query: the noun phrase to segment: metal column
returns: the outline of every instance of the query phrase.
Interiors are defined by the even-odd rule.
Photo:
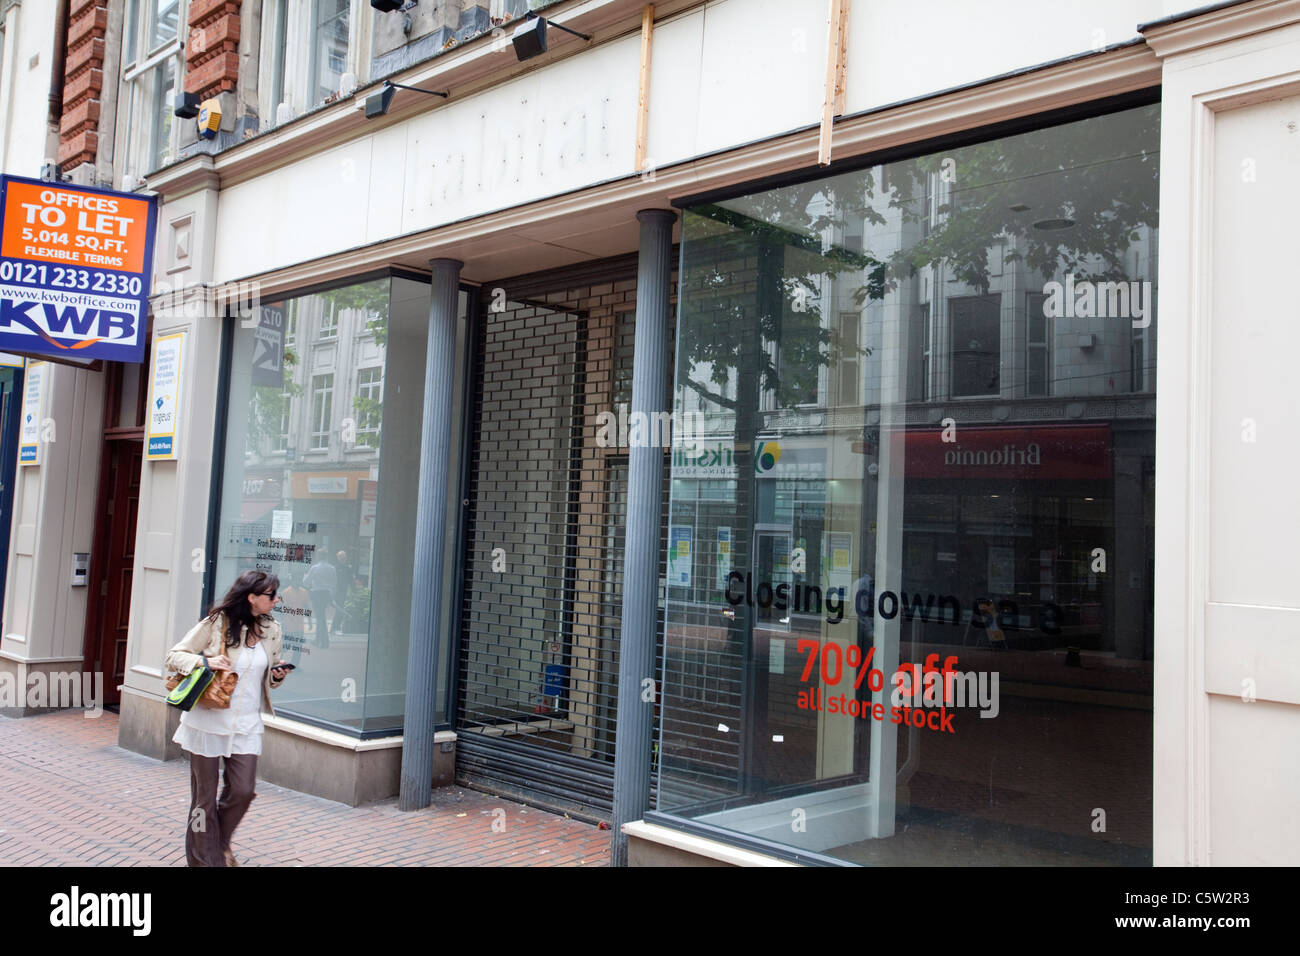
[[[450,456],[456,329],[461,261],[449,259],[431,259],[431,297],[426,359],[411,612],[399,801],[400,811],[423,809],[431,803],[437,668],[445,543],[446,539],[447,466]]]
[[[643,817],[649,806],[654,694],[644,693],[647,678],[658,684],[655,669],[657,596],[664,450],[656,446],[629,448],[628,495],[618,691],[611,863],[615,866],[627,866],[627,839],[620,826]],[[641,412],[649,416],[664,411],[669,382],[668,358],[672,228],[677,216],[670,210],[639,211],[640,234],[631,414]]]

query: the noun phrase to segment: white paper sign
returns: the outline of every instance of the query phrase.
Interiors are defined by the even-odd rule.
[[[18,464],[23,465],[35,465],[40,463],[41,428],[44,414],[44,400],[45,382],[48,366],[45,362],[33,361],[28,366],[25,377],[20,432]]]
[[[289,539],[292,535],[293,514],[292,510],[272,510],[272,522],[271,537],[279,539]]]
[[[176,460],[179,441],[179,408],[182,385],[182,366],[185,331],[156,338],[153,349],[151,382],[146,431],[146,460]]]

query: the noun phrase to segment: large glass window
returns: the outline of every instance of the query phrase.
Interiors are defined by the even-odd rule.
[[[1157,242],[1159,110],[1148,106],[690,208],[683,218],[675,400],[678,413],[705,408],[705,430],[673,453],[657,810],[729,830],[770,845],[865,864],[1150,864],[1152,840],[1152,628],[1154,385],[1148,344],[1155,336],[1152,254]]]
[[[400,732],[404,703],[419,462],[429,295],[428,285],[403,278],[382,279],[264,304],[257,328],[234,327],[215,592],[219,596],[239,572],[256,566],[278,575],[283,603],[274,613],[284,628],[286,656],[299,667],[275,696],[277,710],[359,733]],[[355,380],[369,400],[364,420],[342,398]],[[336,316],[336,335],[324,343],[314,334],[323,314]],[[281,335],[291,314],[302,318],[292,345]],[[367,441],[352,441],[343,431],[363,422]],[[383,404],[379,381],[402,400]],[[441,474],[424,480],[448,480]]]

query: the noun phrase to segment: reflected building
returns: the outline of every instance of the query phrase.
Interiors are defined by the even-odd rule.
[[[711,429],[674,449],[659,807],[693,819],[859,862],[1149,862],[1155,376],[1147,358],[1153,341],[1159,115],[1149,107],[687,209],[685,221],[676,398],[680,410],[703,412]],[[971,699],[907,697],[896,673],[944,665]],[[1091,807],[1110,806],[1113,824],[1102,839],[1087,831]],[[806,827],[791,832],[790,812],[807,811]]]

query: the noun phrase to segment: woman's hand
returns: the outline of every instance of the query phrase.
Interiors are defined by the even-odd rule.
[[[233,670],[233,664],[224,653],[208,659],[208,666],[214,670]]]
[[[285,667],[286,662],[281,660],[276,662],[272,667],[272,678],[277,684],[283,681],[289,672]]]

